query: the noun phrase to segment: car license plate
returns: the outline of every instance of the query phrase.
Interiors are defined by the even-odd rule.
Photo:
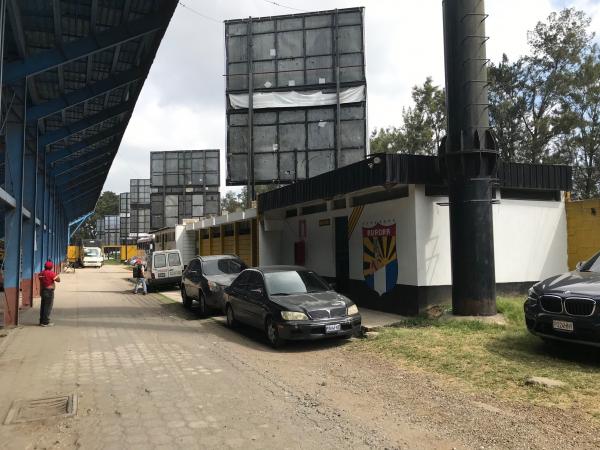
[[[167,275],[164,273],[158,273],[158,277],[161,278],[163,278]]]
[[[574,329],[573,322],[556,320],[553,320],[553,329],[561,331],[570,331],[570,332],[574,331]]]
[[[330,325],[326,325],[325,329],[326,333],[333,333],[341,330],[341,324],[332,324]]]

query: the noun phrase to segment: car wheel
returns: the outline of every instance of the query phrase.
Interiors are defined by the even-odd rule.
[[[284,345],[285,341],[281,338],[280,339],[279,333],[275,324],[270,317],[266,320],[265,331],[270,344],[274,348],[280,348]]]
[[[201,317],[205,317],[207,314],[207,308],[204,294],[201,292],[200,291],[199,298],[199,314]]]
[[[186,293],[185,289],[182,285],[181,290],[181,294],[183,306],[187,309],[191,309],[193,301]]]
[[[226,307],[226,312],[227,326],[230,328],[235,328],[237,325],[237,321],[234,314],[233,308],[229,303]]]

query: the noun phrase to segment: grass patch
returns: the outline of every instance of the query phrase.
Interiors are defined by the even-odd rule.
[[[600,351],[592,348],[564,345],[548,345],[527,331],[525,324],[521,298],[503,298],[498,300],[498,310],[506,317],[508,324],[504,326],[488,324],[476,321],[446,321],[421,317],[411,318],[392,328],[384,328],[375,339],[364,340],[357,344],[360,348],[375,351],[414,367],[445,375],[464,384],[466,388],[493,393],[503,398],[557,406],[566,408],[577,407],[600,420],[600,367]],[[553,390],[524,386],[524,380],[530,376],[543,376],[567,382],[567,387]]]
[[[120,260],[116,260],[111,259],[107,260],[104,260],[103,263],[105,265],[123,265],[123,264]]]

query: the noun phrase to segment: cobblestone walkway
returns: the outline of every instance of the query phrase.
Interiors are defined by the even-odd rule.
[[[36,327],[38,308],[26,312],[22,317],[23,327],[10,333],[0,352],[0,420],[3,421],[13,401],[77,393],[79,398],[78,414],[74,417],[0,426],[0,447],[7,449],[36,448],[133,449],[186,448],[323,448],[366,446],[364,442],[356,441],[342,429],[332,427],[326,434],[309,432],[315,428],[315,419],[297,408],[298,401],[286,392],[285,386],[278,386],[219,345],[223,332],[231,333],[212,319],[198,320],[184,311],[180,304],[170,302],[160,295],[131,295],[126,271],[119,267],[105,267],[101,269],[84,269],[65,275],[56,295],[53,328]]]

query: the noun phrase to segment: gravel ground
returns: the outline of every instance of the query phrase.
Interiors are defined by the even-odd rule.
[[[356,341],[333,340],[309,343],[293,343],[277,351],[271,349],[260,332],[247,328],[229,330],[221,317],[201,319],[159,295],[131,296],[126,273],[118,268],[80,270],[70,278],[66,276],[57,295],[54,329],[25,326],[10,335],[10,341],[0,353],[0,413],[5,415],[12,400],[75,391],[81,396],[78,417],[17,425],[0,425],[1,448],[258,448],[386,448],[390,449],[515,448],[600,448],[597,423],[588,422],[575,409],[569,411],[504,402],[489,396],[471,394],[447,378],[394,364],[380,356],[364,352]],[[35,322],[35,310],[25,315],[24,322]]]

